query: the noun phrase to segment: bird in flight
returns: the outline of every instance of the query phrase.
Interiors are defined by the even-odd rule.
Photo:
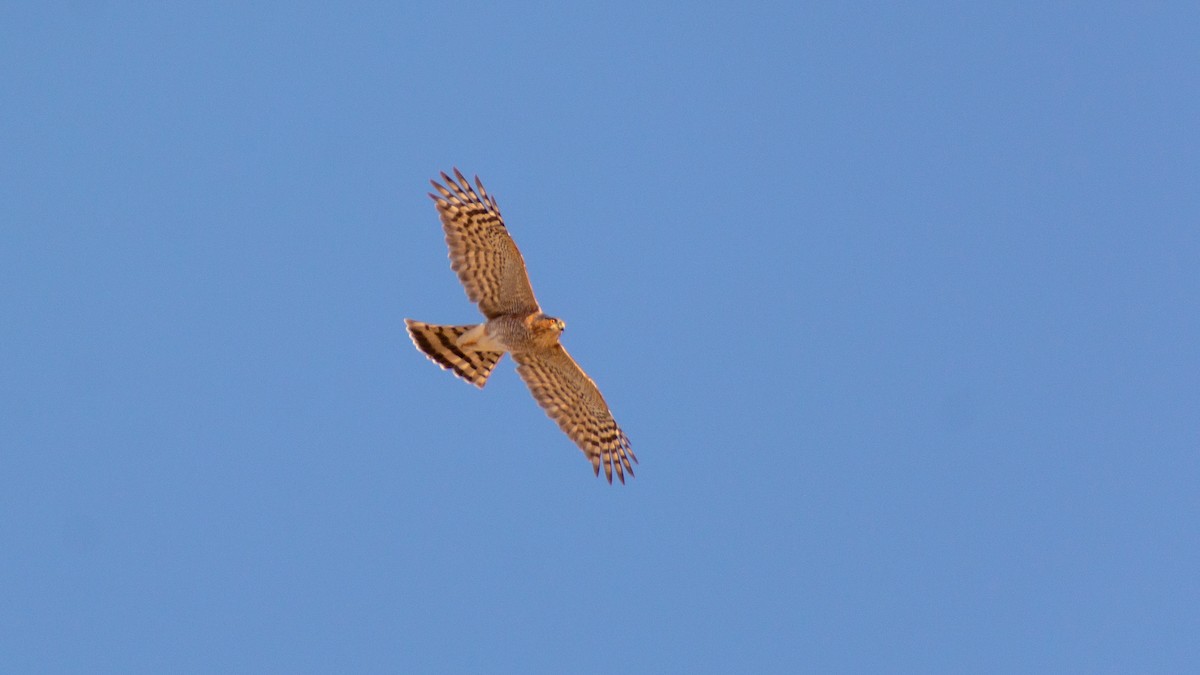
[[[431,193],[444,228],[451,263],[472,302],[476,303],[486,320],[476,325],[436,325],[405,319],[407,330],[416,347],[438,365],[482,389],[503,353],[512,353],[518,372],[541,407],[582,450],[598,476],[601,466],[611,484],[614,470],[623,484],[637,459],[595,383],[589,378],[559,342],[566,323],[543,313],[534,296],[523,258],[504,224],[494,196],[488,194],[477,176],[473,187],[457,168],[453,178],[442,172],[443,185],[431,180],[437,194]]]

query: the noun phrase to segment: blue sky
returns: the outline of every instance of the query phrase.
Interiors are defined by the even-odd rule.
[[[144,4],[6,3],[0,14],[0,612],[2,672],[1182,672],[1200,666],[1200,124],[1200,11],[1194,3],[821,4],[647,3]],[[427,181],[453,165],[485,179],[525,256],[542,306],[570,324],[563,341],[601,387],[642,462],[629,485],[609,487],[534,403],[507,358],[482,393],[426,362],[404,335],[403,318],[465,324],[478,316],[451,272]]]

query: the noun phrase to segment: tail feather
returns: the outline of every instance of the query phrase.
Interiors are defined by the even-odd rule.
[[[417,348],[442,368],[451,370],[454,374],[482,389],[490,374],[503,355],[503,352],[473,351],[461,348],[457,343],[457,339],[475,326],[455,326],[433,325],[406,319],[406,324],[410,337]]]

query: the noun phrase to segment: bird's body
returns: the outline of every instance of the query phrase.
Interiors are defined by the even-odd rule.
[[[602,465],[610,483],[614,469],[621,482],[637,460],[624,433],[618,426],[597,387],[558,342],[566,323],[542,312],[534,296],[520,252],[506,230],[494,198],[487,194],[477,177],[474,189],[457,169],[454,178],[442,173],[446,186],[432,182],[439,195],[431,194],[442,220],[452,264],[470,299],[478,304],[487,321],[469,326],[445,326],[405,320],[414,344],[434,362],[481,388],[504,353],[510,353],[536,400],[588,457],[597,475]]]
[[[524,316],[514,315],[503,315],[490,319],[486,323],[480,324],[463,336],[460,346],[480,351],[523,352],[547,348],[558,343],[558,339],[565,327],[560,320],[542,315],[529,314]]]

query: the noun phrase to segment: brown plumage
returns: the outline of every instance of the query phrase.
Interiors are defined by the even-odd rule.
[[[566,324],[543,313],[536,301],[521,254],[507,231],[495,200],[476,177],[474,188],[456,168],[454,179],[442,172],[443,183],[431,182],[438,194],[431,193],[442,221],[452,265],[472,302],[476,303],[487,321],[474,326],[438,326],[405,319],[408,331],[418,349],[442,367],[481,388],[505,351],[512,354],[519,374],[530,389],[535,399],[587,456],[597,476],[602,466],[611,484],[614,471],[622,484],[637,462],[627,437],[617,424],[599,390],[558,341]]]

